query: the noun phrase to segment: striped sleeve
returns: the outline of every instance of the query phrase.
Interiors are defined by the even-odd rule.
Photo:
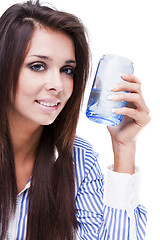
[[[75,171],[76,173],[76,215],[78,224],[77,235],[77,240],[136,240],[143,240],[145,235],[145,230],[147,219],[147,214],[145,209],[143,206],[139,205],[132,209],[132,212],[128,213],[127,209],[123,209],[114,207],[106,204],[104,200],[104,179],[99,165],[97,159],[98,155],[93,151],[91,146],[81,138],[76,138],[74,146]],[[134,235],[131,234],[134,227]]]
[[[96,161],[97,155],[93,152],[91,147],[81,140],[77,141],[77,147],[74,148],[74,153],[76,169],[77,185],[76,203],[77,217],[77,221],[79,225],[78,230],[78,236],[80,236],[80,239],[86,239],[86,240],[90,239],[95,240],[93,239],[98,239],[99,230],[103,221],[103,187],[102,189],[103,183],[102,184],[103,178]]]
[[[99,240],[144,240],[145,238],[145,227],[146,229],[147,216],[146,218],[147,213],[145,209],[142,205],[137,206],[133,211],[133,214],[135,218],[134,221],[134,225],[135,231],[133,234],[131,231],[131,217],[128,216],[127,210],[116,209],[105,205],[104,210],[104,221],[103,221],[100,229]]]
[[[139,205],[134,211],[135,220],[136,224],[136,230],[137,228],[136,235],[138,240],[143,240],[145,237],[145,232],[147,221],[147,212],[145,208],[143,207],[145,206]]]

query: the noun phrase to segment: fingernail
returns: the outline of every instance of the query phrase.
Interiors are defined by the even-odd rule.
[[[119,75],[123,78],[126,78],[130,75],[126,73],[122,73]]]
[[[116,112],[116,109],[114,108],[111,109],[112,112]]]
[[[111,91],[112,90],[112,86],[109,86],[108,89],[109,90]]]
[[[109,95],[106,97],[110,100],[112,100],[114,95]]]
[[[107,88],[111,91],[113,91],[117,90],[117,85],[114,85]]]
[[[114,95],[109,95],[106,97],[110,100],[116,100],[118,96],[116,95],[118,94],[112,94]]]

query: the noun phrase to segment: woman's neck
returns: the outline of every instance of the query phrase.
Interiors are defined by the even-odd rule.
[[[27,131],[27,129],[22,130],[22,129],[17,132],[14,128],[14,130],[11,130],[11,135],[13,147],[14,155],[16,161],[17,157],[20,161],[21,158],[21,161],[27,161],[27,158],[32,156],[35,155],[36,149],[38,145],[42,131],[42,127],[41,127],[37,129],[31,132],[32,131]]]
[[[20,155],[24,156],[25,159],[26,157],[26,156],[31,154],[35,152],[42,132],[42,127],[40,127],[36,129],[28,129],[24,127],[25,128],[19,127],[12,127],[11,125],[10,130],[12,143],[13,147],[14,155],[16,157]]]
[[[11,138],[13,149],[15,167],[15,171],[17,183],[17,187],[18,193],[21,192],[32,175],[35,160],[36,150],[42,133],[43,127],[44,126],[39,126],[36,128],[31,127],[31,126],[27,128],[26,126],[14,124],[10,124],[10,130]]]

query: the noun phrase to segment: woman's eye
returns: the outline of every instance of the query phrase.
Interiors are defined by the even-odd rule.
[[[75,73],[75,68],[71,66],[66,66],[62,68],[61,71],[61,72],[66,74],[70,76],[73,76]]]
[[[35,63],[30,65],[31,70],[32,70],[36,72],[44,71],[45,69],[45,68],[44,64],[40,63]]]

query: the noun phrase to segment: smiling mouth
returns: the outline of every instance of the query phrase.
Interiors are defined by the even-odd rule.
[[[58,106],[60,103],[59,102],[53,103],[41,101],[36,100],[36,102],[43,106],[52,107]]]

